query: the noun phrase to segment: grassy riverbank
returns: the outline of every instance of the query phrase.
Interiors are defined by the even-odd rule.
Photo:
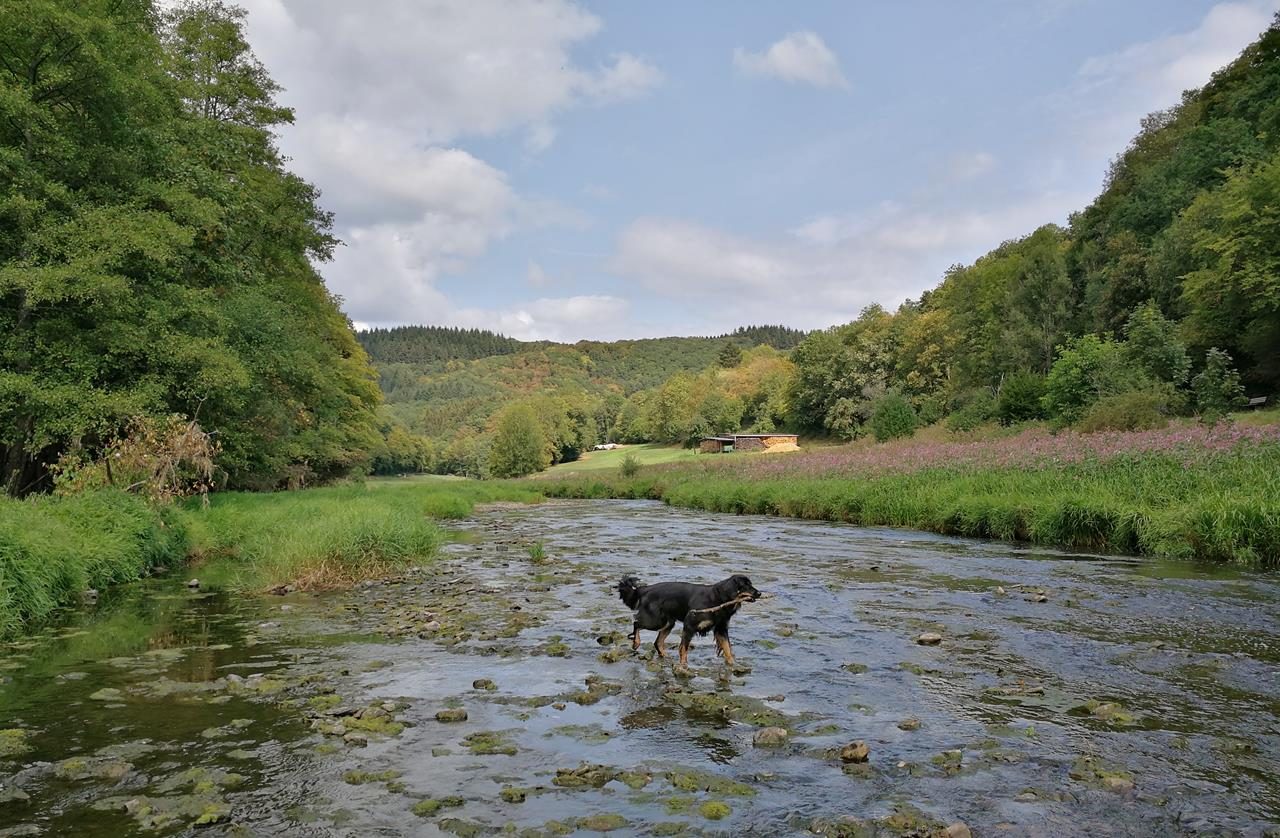
[[[1173,428],[1155,432],[1050,436],[1039,431],[994,441],[946,444],[905,442],[868,448],[851,446],[808,454],[702,458],[694,465],[646,468],[634,478],[595,475],[538,483],[548,497],[630,497],[659,499],[673,505],[716,512],[766,514],[879,526],[907,527],[963,536],[996,538],[1075,548],[1177,558],[1229,561],[1256,566],[1280,565],[1280,428]]]
[[[179,506],[156,507],[120,491],[96,491],[70,497],[43,497],[20,501],[0,497],[0,637],[16,633],[47,618],[56,608],[77,602],[84,593],[190,563],[204,585],[257,591],[285,584],[314,589],[338,587],[387,573],[434,553],[446,536],[437,520],[466,517],[474,504],[496,501],[536,502],[541,496],[526,486],[442,480],[390,480],[281,493],[224,493],[213,495],[207,508],[195,501]]]

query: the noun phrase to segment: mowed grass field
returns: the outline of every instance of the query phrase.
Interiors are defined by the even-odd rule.
[[[695,450],[677,446],[657,444],[645,444],[641,445],[629,445],[609,451],[590,451],[578,460],[552,466],[539,476],[561,477],[584,472],[595,472],[619,469],[627,455],[631,454],[642,465],[690,461],[696,456]]]

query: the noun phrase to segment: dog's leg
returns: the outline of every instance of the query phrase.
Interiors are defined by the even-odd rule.
[[[641,642],[640,631],[642,630],[638,621],[633,624],[632,641],[632,645],[633,651],[638,651],[640,647]]]
[[[681,641],[679,647],[679,662],[681,666],[687,667],[688,663],[688,655],[695,632],[690,626],[686,625],[683,631]]]
[[[660,629],[654,644],[655,649],[659,658],[666,659],[665,648],[665,644],[668,637],[675,624],[674,622],[666,625]]]
[[[714,634],[717,647],[718,654],[724,657],[726,663],[730,666],[734,665],[734,657],[731,645],[727,631],[716,630]]]

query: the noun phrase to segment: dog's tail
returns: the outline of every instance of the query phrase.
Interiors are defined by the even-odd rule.
[[[628,608],[635,610],[639,603],[642,586],[637,577],[631,576],[625,576],[618,584],[617,588],[621,599]]]

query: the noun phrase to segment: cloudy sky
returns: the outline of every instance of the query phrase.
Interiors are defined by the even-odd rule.
[[[1266,28],[1280,0],[1013,0],[771,3],[579,2],[556,0],[244,0],[252,46],[281,84],[298,120],[280,138],[294,168],[321,188],[345,245],[323,274],[358,325],[439,324],[487,327],[520,338],[566,340],[721,333],[739,325],[768,322],[813,329],[849,320],[871,301],[892,306],[938,283],[943,270],[1086,205],[1145,113],[1174,104],[1182,90],[1200,85]]]

